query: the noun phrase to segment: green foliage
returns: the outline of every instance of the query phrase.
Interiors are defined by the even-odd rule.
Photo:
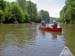
[[[0,11],[1,13],[0,13],[1,15],[0,21],[4,22],[4,23],[13,23],[17,21],[20,23],[20,22],[25,22],[26,19],[25,19],[25,16],[26,14],[24,12],[21,7],[19,6],[19,4],[16,3],[16,2],[12,2],[12,3],[6,2],[4,1],[4,3],[3,4],[5,4],[5,7],[3,5],[4,9],[2,9],[2,7],[1,7],[1,11]],[[2,11],[4,11],[2,12]],[[1,6],[2,6],[2,5]]]
[[[11,10],[13,15],[13,19],[18,21],[19,22],[24,22],[25,20],[25,13],[24,12],[21,8],[21,6],[20,8],[18,4],[13,2],[12,5],[12,9]]]
[[[5,21],[3,22],[8,22],[11,18],[12,15],[11,8],[12,7],[10,3],[6,2],[6,8],[4,10]]]
[[[1,24],[4,20],[4,13],[1,9],[0,11],[0,22]]]
[[[12,3],[4,1],[5,0],[0,0],[0,22],[3,23],[15,23],[16,22],[21,23],[33,21],[34,22],[40,22],[41,20],[41,16],[44,20],[49,21],[49,13],[46,11],[44,11],[41,15],[40,17],[40,14],[37,13],[37,8],[36,4],[30,1],[22,0],[17,0],[17,4],[16,2],[12,2]],[[41,12],[42,11],[38,12],[41,13]]]
[[[66,2],[66,6],[64,6],[60,13],[60,17],[62,20],[63,21],[67,23],[75,23],[75,0],[67,0]]]
[[[59,18],[51,17],[50,18],[50,22],[56,21],[60,21]]]
[[[40,15],[37,15],[37,19],[35,19],[35,22],[40,23],[41,22],[41,18]]]
[[[35,22],[37,18],[37,9],[36,4],[30,1],[27,1],[26,8],[26,10],[29,15],[30,21],[34,21]]]
[[[47,22],[51,21],[50,20],[49,14],[48,11],[40,10],[39,15],[40,13],[41,20],[43,20]]]
[[[26,0],[17,0],[18,4],[19,4],[23,11],[25,11],[26,4]]]
[[[0,10],[4,10],[6,6],[5,5],[5,1],[4,0],[0,0]]]

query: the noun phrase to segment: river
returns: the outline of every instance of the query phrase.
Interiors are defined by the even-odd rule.
[[[38,24],[33,25],[29,24],[1,24],[0,27],[0,56],[59,56],[59,55],[64,47],[64,46],[68,46],[71,51],[73,54],[75,56],[75,42],[74,44],[75,40],[75,32],[74,28],[75,30],[75,26],[74,24],[72,25],[67,24],[69,25],[63,25],[61,26],[63,29],[62,33],[47,32],[40,31],[38,28],[39,28]]]

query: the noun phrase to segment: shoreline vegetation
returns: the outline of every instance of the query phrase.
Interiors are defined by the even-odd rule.
[[[50,19],[49,12],[44,10],[37,11],[37,5],[34,3],[30,1],[22,0],[18,0],[15,2],[11,2],[11,3],[7,1],[1,0],[0,1],[0,21],[1,25],[3,22],[3,24],[10,23],[28,23],[33,22],[38,23],[42,21],[40,20],[44,20],[48,22],[49,20],[50,22]]]
[[[11,3],[7,1],[3,0],[0,0],[0,23],[3,24],[12,24],[25,23],[31,23],[32,22],[39,23],[43,20],[47,22],[53,22],[51,21],[55,20],[59,22],[68,23],[75,23],[75,0],[66,0],[66,3],[62,10],[60,12],[60,18],[54,18],[49,16],[49,12],[44,10],[45,9],[43,9],[39,11],[37,9],[37,4],[32,2],[33,1],[20,0],[16,0],[16,2],[11,2]]]
[[[75,0],[66,0],[66,3],[62,10],[60,12],[60,17],[59,21],[64,22],[68,24],[68,23],[71,24],[75,24]]]

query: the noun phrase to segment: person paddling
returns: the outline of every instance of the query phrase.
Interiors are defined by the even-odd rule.
[[[43,21],[41,21],[40,28],[45,28],[46,27],[46,23],[43,19]]]
[[[44,21],[42,21],[41,24],[42,26],[46,26],[46,22]]]
[[[53,28],[57,28],[58,25],[57,22],[54,21],[52,28],[53,26]]]

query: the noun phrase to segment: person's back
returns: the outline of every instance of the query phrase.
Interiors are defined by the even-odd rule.
[[[54,22],[53,28],[57,28],[57,24],[58,23]]]
[[[43,21],[41,22],[42,26],[46,26],[46,25],[45,21]]]

